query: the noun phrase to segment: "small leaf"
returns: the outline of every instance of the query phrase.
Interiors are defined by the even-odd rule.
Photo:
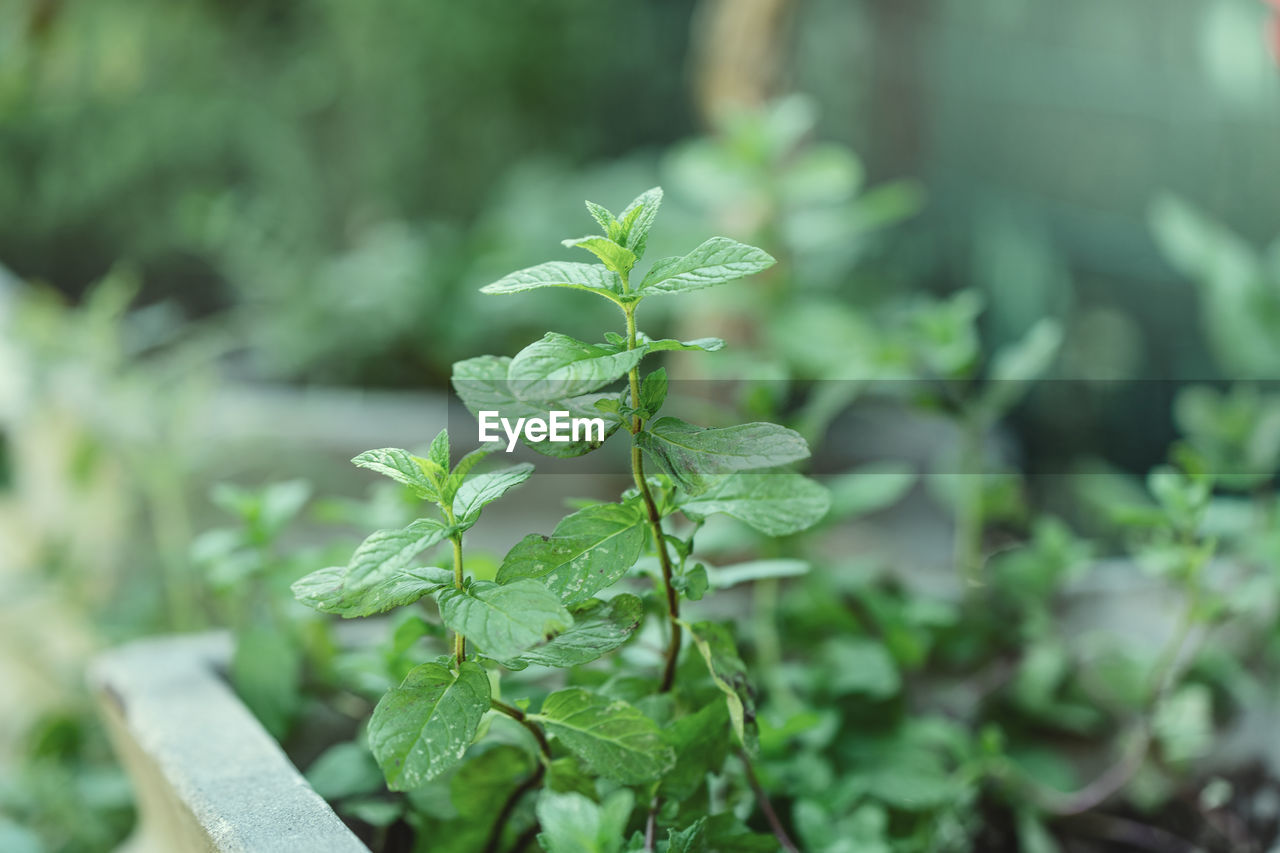
[[[539,796],[536,813],[541,830],[537,839],[540,846],[548,853],[621,853],[627,826],[634,806],[635,796],[628,788],[614,791],[599,804],[582,794],[574,792],[562,793],[546,790]]]
[[[639,196],[628,205],[619,218],[626,226],[624,245],[633,252],[636,258],[642,257],[646,249],[648,236],[661,205],[663,194],[661,187],[653,187]]]
[[[372,534],[359,546],[346,567],[334,567],[318,570],[295,582],[292,588],[297,599],[319,611],[338,614],[347,618],[370,615],[415,601],[427,594],[438,584],[451,582],[452,574],[435,567],[410,567],[419,553],[441,541],[450,530],[435,520],[422,519],[402,529],[380,530]]]
[[[710,577],[710,584],[718,589],[726,588],[743,583],[772,578],[781,578],[801,576],[808,573],[811,567],[808,562],[795,559],[778,558],[749,561],[711,570]]]
[[[763,250],[723,237],[713,237],[684,256],[663,259],[656,262],[636,290],[646,295],[690,292],[733,281],[766,269],[775,263],[775,259]]]
[[[613,215],[609,210],[598,204],[587,200],[585,204],[592,217],[597,223],[605,234],[608,235],[611,229],[617,226],[617,221]]]
[[[465,636],[487,655],[499,660],[514,658],[526,650],[570,627],[574,620],[556,595],[540,583],[532,580],[518,580],[505,585],[484,581],[475,582],[464,590],[449,588],[440,591],[437,596],[442,619],[449,628]]]
[[[527,480],[534,470],[534,466],[529,463],[522,463],[517,465],[468,477],[458,488],[453,504],[454,513],[462,525],[473,523],[479,517],[481,509],[486,505],[498,499],[511,489]]]
[[[348,571],[347,567],[327,567],[311,573],[295,582],[292,587],[296,599],[321,612],[338,614],[346,618],[369,616],[418,601],[439,587],[453,582],[452,572],[448,569],[427,566],[381,571],[358,582],[347,583]]]
[[[1063,334],[1061,325],[1053,319],[1043,318],[1020,340],[997,352],[993,358],[989,380],[982,401],[993,414],[998,415],[1011,410],[1025,393],[1029,384],[1048,371],[1061,346]]]
[[[435,778],[458,763],[475,737],[481,720],[490,707],[489,677],[479,664],[469,661],[461,664],[457,673],[437,662],[424,663],[411,670],[400,686],[388,691],[378,703],[368,725],[369,745],[392,790],[411,790]]]
[[[621,504],[603,504],[587,507],[562,519],[551,536],[530,535],[513,547],[504,560],[497,574],[498,582],[507,583],[518,578],[538,578],[566,604],[573,604],[587,599],[620,579],[639,559],[645,544],[645,518],[636,502]]]
[[[606,425],[605,438],[618,429],[622,422],[618,415],[600,411],[594,406],[598,401],[612,398],[610,394],[589,394],[552,403],[522,399],[514,391],[507,374],[512,359],[492,356],[482,356],[453,364],[453,388],[473,415],[483,411],[500,411],[504,417],[514,421],[519,418],[538,418],[549,420],[551,410],[568,411],[570,417],[603,417]],[[601,446],[602,442],[586,439],[575,442],[525,442],[527,446],[544,455],[565,458],[580,456]]]
[[[425,474],[418,458],[404,450],[396,448],[386,448],[363,452],[351,460],[354,465],[375,471],[411,488],[417,496],[434,501],[438,495],[437,485]]]
[[[307,769],[306,779],[319,795],[330,801],[356,795],[379,793],[384,788],[384,778],[370,750],[363,744],[348,741],[336,744],[323,752]]]
[[[645,353],[643,349],[615,351],[611,348],[588,344],[558,333],[547,333],[543,338],[529,345],[514,357],[509,366],[508,377],[515,392],[521,399],[542,401],[579,396],[594,391],[620,378],[637,365]]]
[[[481,445],[463,456],[445,481],[440,494],[440,503],[448,505],[452,505],[458,489],[465,480],[472,469],[491,454],[503,448],[500,443],[494,442]]]
[[[688,341],[681,341],[670,339],[651,340],[640,334],[637,339],[642,343],[646,344],[648,352],[673,351],[691,351],[716,352],[724,348],[725,344],[724,340],[713,337],[701,338]]]
[[[451,467],[449,435],[446,429],[442,429],[431,443],[428,451],[427,458],[434,467],[434,472],[428,471],[429,478],[434,473],[437,480],[444,477],[449,471]]]
[[[558,691],[547,697],[540,713],[532,717],[542,723],[572,752],[583,760],[594,773],[625,784],[643,784],[654,780],[675,764],[675,757],[671,748],[664,743],[657,725],[632,705],[620,700],[613,701],[577,687]]]
[[[664,739],[671,745],[677,757],[677,763],[663,778],[660,790],[663,795],[680,801],[692,796],[703,783],[707,774],[720,771],[725,761],[730,743],[730,723],[725,702],[711,702],[693,714],[678,718],[663,728]]]
[[[517,271],[481,288],[481,292],[489,294],[509,294],[547,287],[567,287],[597,293],[615,302],[622,289],[616,274],[598,265],[572,262],[548,262]]]
[[[898,502],[917,481],[917,474],[910,464],[889,461],[864,465],[855,471],[832,478],[828,481],[832,506],[830,519],[846,519],[861,516],[884,509]]]
[[[752,469],[769,468],[809,457],[809,449],[803,438],[792,430],[770,423],[751,423],[721,428],[705,428],[692,425],[673,417],[664,417],[647,426],[645,430],[635,436],[635,442],[652,456],[660,467],[688,491],[696,493],[705,490],[711,476]]]
[[[581,248],[593,253],[610,270],[621,275],[627,275],[635,265],[637,259],[630,249],[619,245],[609,238],[596,235],[586,237],[564,240],[562,244],[570,248]]]
[[[519,667],[532,664],[553,667],[570,667],[589,662],[623,645],[630,637],[643,619],[644,609],[642,600],[634,595],[625,593],[606,601],[590,599],[570,609],[574,624],[546,644],[527,651],[511,662]]]
[[[706,853],[707,849],[706,826],[708,818],[704,816],[680,832],[673,829],[668,829],[668,844],[667,853]]]
[[[739,742],[750,751],[755,751],[756,730],[755,692],[749,681],[746,668],[738,653],[736,645],[730,632],[725,626],[708,622],[701,622],[689,626],[691,637],[708,668],[714,682],[726,696],[731,723]]]
[[[711,481],[704,491],[694,496],[678,493],[677,504],[682,511],[694,517],[723,513],[739,520],[768,536],[786,536],[811,527],[825,516],[831,503],[831,497],[827,489],[815,481],[792,471],[775,470],[769,471],[733,473]]]
[[[688,599],[692,601],[700,601],[709,587],[710,583],[706,566],[700,562],[694,564],[694,566],[673,579],[673,585]]]
[[[646,417],[650,417],[660,410],[667,396],[668,384],[667,374],[665,368],[660,368],[645,376],[640,385],[639,392],[639,400],[640,408],[646,413]]]

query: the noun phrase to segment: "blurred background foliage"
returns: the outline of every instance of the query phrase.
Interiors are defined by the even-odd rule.
[[[760,243],[784,261],[751,290],[709,294],[684,316],[650,316],[651,332],[721,334],[734,344],[721,361],[682,375],[755,378],[736,403],[759,414],[782,410],[819,440],[870,380],[930,376],[972,383],[1018,354],[1058,348],[1051,378],[1146,381],[1008,400],[1021,468],[1056,472],[1083,454],[1093,470],[1147,471],[1179,432],[1212,459],[1243,460],[1242,485],[1274,471],[1273,429],[1241,450],[1254,427],[1275,422],[1272,396],[1202,387],[1179,395],[1180,381],[1272,380],[1280,374],[1280,203],[1275,166],[1280,76],[1264,42],[1268,8],[1255,0],[674,0],[629,3],[402,0],[0,0],[0,430],[0,433],[0,677],[17,688],[0,692],[0,848],[31,849],[102,849],[127,826],[128,800],[78,692],[83,659],[96,647],[127,635],[220,622],[189,546],[203,528],[224,522],[205,495],[212,481],[239,476],[326,479],[325,468],[297,462],[313,400],[335,386],[352,389],[351,420],[378,390],[445,390],[451,362],[483,351],[510,352],[547,328],[570,332],[614,319],[570,292],[527,301],[482,299],[477,286],[548,257],[561,237],[588,229],[581,198],[614,207],[659,182],[668,198],[652,240],[654,256],[684,252],[707,231]],[[236,407],[264,386],[287,394],[255,422]],[[995,489],[988,518],[1018,517],[1017,501]],[[819,457],[843,466],[861,452],[834,441]],[[966,402],[951,416],[961,431],[987,416]],[[354,439],[315,448],[332,462]],[[328,506],[328,517],[350,522],[357,509]],[[813,384],[800,405],[792,383]],[[85,801],[92,819],[67,819]]]

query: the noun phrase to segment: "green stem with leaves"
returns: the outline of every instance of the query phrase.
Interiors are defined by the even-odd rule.
[[[667,549],[659,511],[646,480],[641,449],[633,442],[631,449],[631,465],[633,478],[645,505],[661,569],[669,619],[670,636],[659,692],[669,692],[673,685],[676,667],[682,642],[682,630],[680,626],[679,595],[673,584],[673,570]],[[626,321],[627,345],[629,352],[637,349],[637,333],[634,302],[622,306]],[[638,366],[627,372],[632,409],[640,410],[639,373]],[[645,424],[639,413],[633,415],[630,431],[634,436],[640,433]],[[625,275],[622,279],[624,292],[630,289]]]
[[[464,589],[464,570],[462,546],[462,534],[455,532],[449,537],[453,546],[454,566],[454,584],[456,589],[460,591]],[[466,655],[466,637],[460,632],[454,631],[454,656],[459,666],[464,662]],[[451,526],[456,526],[457,520],[451,506],[440,504],[441,509]]]

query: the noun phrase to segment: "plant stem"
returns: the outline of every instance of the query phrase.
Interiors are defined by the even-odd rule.
[[[497,853],[500,844],[503,831],[520,800],[524,795],[532,791],[540,785],[545,775],[545,765],[539,762],[532,775],[512,792],[504,803],[494,824],[485,847],[485,853]],[[517,845],[516,850],[521,849]]]
[[[510,717],[518,722],[531,732],[538,744],[545,761],[549,763],[551,759],[551,749],[545,735],[537,724],[528,719],[527,715],[518,708],[502,702],[496,699],[491,699],[492,708]]]
[[[673,584],[673,570],[665,540],[659,512],[645,477],[641,450],[633,441],[631,452],[631,466],[634,481],[645,505],[660,564],[669,618],[670,636],[659,692],[669,692],[672,686],[682,641],[682,631],[679,621],[679,595]],[[637,334],[634,304],[628,304],[623,308],[626,319],[627,341],[628,351],[636,350],[637,344]],[[634,367],[628,373],[632,409],[640,409],[638,366]],[[643,429],[644,421],[637,413],[632,420],[631,431],[634,437]]]
[[[449,537],[453,545],[454,567],[454,578],[455,588],[461,592],[464,588],[464,570],[462,546],[462,534],[455,533]],[[464,662],[466,653],[466,643],[465,636],[460,632],[454,631],[454,655],[459,666]],[[454,527],[458,522],[451,506],[440,506],[449,524]]]
[[[798,849],[787,834],[757,778],[752,764],[745,750],[740,749],[738,755],[745,769],[746,778],[756,797],[758,803],[781,849],[789,853],[799,853]]]

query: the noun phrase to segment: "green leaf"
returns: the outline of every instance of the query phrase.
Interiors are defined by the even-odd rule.
[[[535,645],[548,639],[572,625],[572,617],[556,595],[540,583],[532,580],[517,580],[506,585],[480,580],[463,590],[448,588],[440,591],[437,596],[442,619],[449,628],[467,637],[484,653],[498,660],[513,658]]]
[[[607,237],[594,235],[585,237],[563,240],[562,244],[570,248],[581,248],[593,253],[610,270],[621,275],[627,275],[635,265],[637,258],[630,249],[619,245]]]
[[[668,380],[665,368],[660,368],[645,376],[639,386],[639,400],[640,408],[646,413],[646,417],[652,417],[661,407],[666,400],[668,389]]]
[[[638,342],[645,344],[648,352],[673,351],[691,351],[716,352],[724,348],[725,344],[723,339],[713,337],[701,338],[688,341],[681,341],[670,339],[652,340],[640,333],[638,337]]]
[[[537,801],[536,813],[541,830],[537,840],[546,853],[621,853],[627,825],[634,807],[634,795],[629,789],[620,789],[613,792],[600,804],[577,792],[561,793],[544,790]]]
[[[681,594],[691,601],[698,601],[702,599],[710,585],[707,567],[699,561],[682,573],[676,575],[673,579],[673,584]]]
[[[830,639],[824,647],[824,657],[829,662],[832,676],[825,684],[833,695],[840,696],[859,694],[882,700],[896,694],[901,686],[901,679],[896,665],[883,643],[864,637],[836,637]]]
[[[661,205],[663,194],[661,187],[655,187],[648,190],[632,201],[618,218],[625,224],[625,236],[624,245],[633,252],[636,258],[642,257],[646,249],[648,236]]]
[[[496,817],[494,805],[505,801],[535,768],[535,761],[525,750],[513,745],[503,744],[490,749],[466,761],[453,776],[450,783],[451,799],[460,817],[468,821],[480,821],[491,827]]]
[[[630,637],[643,619],[644,609],[642,600],[635,595],[623,593],[607,601],[592,598],[569,609],[574,623],[547,644],[528,650],[512,661],[509,668],[537,665],[553,667],[570,667],[589,662],[623,645]]]
[[[707,849],[706,826],[708,818],[704,816],[683,830],[668,829],[668,844],[667,853],[706,853]]]
[[[858,470],[831,478],[827,483],[831,493],[831,519],[846,519],[864,515],[884,509],[898,502],[916,482],[917,474],[909,464],[889,461],[864,465]]]
[[[495,442],[482,445],[465,454],[459,461],[447,478],[440,494],[441,504],[453,505],[454,499],[460,486],[466,479],[471,470],[488,456],[502,448],[500,443]]]
[[[292,587],[296,599],[319,611],[338,614],[348,618],[370,615],[415,601],[427,594],[438,584],[451,582],[453,576],[445,570],[433,567],[410,567],[414,560],[423,550],[441,541],[450,530],[438,521],[422,519],[402,529],[380,530],[372,534],[359,546],[346,567],[334,567],[318,570],[295,582]]]
[[[462,525],[474,523],[484,506],[498,499],[511,489],[527,480],[534,470],[534,466],[529,463],[522,463],[517,465],[468,477],[462,483],[458,488],[453,503],[454,514]]]
[[[582,263],[557,261],[545,263],[517,271],[481,288],[481,292],[489,294],[505,294],[521,292],[546,287],[566,287],[595,293],[616,302],[621,292],[620,281],[615,273],[600,266]]]
[[[492,356],[483,356],[454,364],[452,382],[454,389],[473,415],[481,411],[498,411],[507,419],[530,418],[549,420],[551,410],[569,411],[570,417],[603,417],[606,424],[606,438],[619,428],[622,422],[618,415],[603,412],[594,406],[597,401],[611,399],[613,394],[591,394],[552,403],[529,401],[517,396],[507,376],[511,359]],[[544,455],[560,458],[577,457],[598,448],[602,442],[581,440],[576,442],[526,442],[527,446]]]
[[[641,555],[645,542],[645,517],[635,501],[622,504],[603,504],[587,507],[562,519],[551,536],[530,535],[513,547],[504,560],[497,574],[498,582],[507,583],[518,578],[538,578],[567,605],[585,600],[616,582],[634,565]]]
[[[718,589],[730,587],[738,584],[771,578],[781,578],[801,576],[809,572],[811,567],[808,562],[795,559],[777,558],[750,561],[712,570],[710,574],[711,585]]]
[[[431,463],[431,467],[426,469],[430,477],[433,473],[436,481],[443,479],[451,469],[450,444],[447,429],[442,429],[433,440],[428,451],[427,460]]]
[[[283,737],[300,705],[303,655],[295,640],[285,631],[268,622],[255,622],[235,633],[235,646],[230,665],[230,677],[239,695],[265,728],[279,739]]]
[[[411,488],[417,496],[434,501],[438,496],[438,485],[427,476],[422,465],[419,458],[402,449],[394,448],[385,448],[363,452],[351,460],[356,466],[375,471]]]
[[[325,751],[311,764],[306,773],[306,780],[318,794],[330,801],[356,795],[371,794],[382,791],[384,787],[383,775],[368,747],[360,743],[348,741],[336,744]]]
[[[616,351],[611,348],[585,343],[564,335],[552,332],[522,350],[510,362],[508,376],[515,393],[520,399],[543,401],[583,395],[596,390],[620,378],[637,365],[645,353],[643,349]]]
[[[688,626],[691,638],[707,666],[714,683],[725,694],[732,728],[740,743],[751,752],[755,750],[756,730],[755,692],[748,679],[746,667],[738,653],[737,648],[729,629],[722,625],[708,622],[701,622]]]
[[[490,708],[490,689],[488,675],[479,664],[470,661],[462,663],[457,673],[439,663],[425,663],[411,670],[400,686],[388,691],[378,703],[368,725],[369,745],[392,790],[411,790],[433,779],[459,762],[476,735],[481,719]]]
[[[617,220],[609,210],[598,204],[587,200],[585,204],[592,217],[601,228],[604,234],[609,235],[612,229],[616,228],[617,224]]]
[[[684,256],[663,259],[655,262],[637,289],[641,294],[654,295],[694,291],[733,281],[766,269],[775,263],[775,259],[763,250],[723,237],[713,237]]]
[[[1063,335],[1062,326],[1053,319],[1043,318],[1020,340],[997,352],[993,358],[989,380],[982,399],[983,403],[993,415],[1000,415],[1012,409],[1027,390],[1028,385],[1048,371],[1061,346]]]
[[[809,449],[804,439],[795,431],[770,423],[751,423],[721,428],[705,428],[692,425],[673,417],[664,417],[646,426],[645,430],[635,436],[635,442],[652,456],[660,467],[689,492],[702,492],[710,483],[710,477],[745,470],[773,467],[809,457]]]
[[[453,582],[452,571],[443,568],[427,566],[380,571],[357,582],[347,583],[348,569],[344,567],[327,567],[311,573],[295,582],[292,587],[296,599],[321,612],[332,613],[348,618],[368,616],[412,603],[426,596],[439,587]]]
[[[657,725],[632,705],[620,700],[613,701],[580,688],[573,687],[558,691],[547,697],[540,713],[532,717],[543,724],[572,752],[583,760],[594,773],[625,784],[641,784],[653,781],[675,764],[675,757],[671,748],[664,743]]]
[[[704,491],[694,496],[678,493],[677,504],[682,511],[696,518],[722,513],[737,519],[768,536],[786,536],[808,528],[819,522],[827,513],[832,500],[828,490],[815,481],[792,471],[775,470],[771,471],[733,473],[711,481]]]
[[[693,714],[678,718],[663,728],[664,738],[677,755],[677,763],[663,778],[660,790],[664,796],[677,800],[683,800],[692,796],[704,782],[708,773],[718,772],[724,764],[730,744],[730,724],[726,703],[712,702]]]

